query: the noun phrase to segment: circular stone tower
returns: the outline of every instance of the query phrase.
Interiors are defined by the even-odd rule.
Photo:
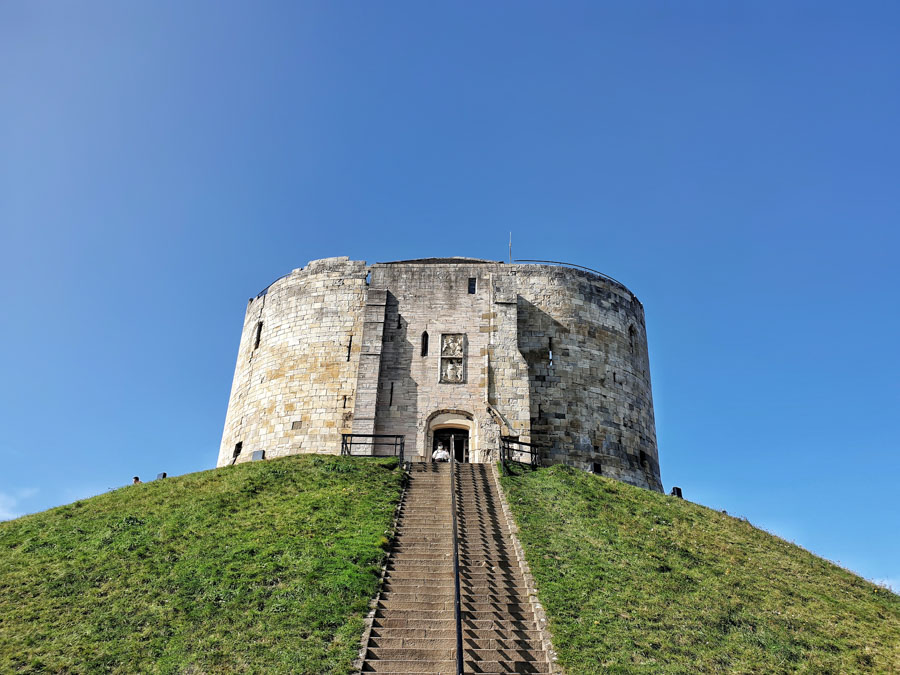
[[[451,443],[459,461],[495,461],[501,435],[539,444],[544,463],[564,463],[648,488],[661,491],[643,306],[625,286],[598,273],[550,264],[512,264],[469,258],[432,258],[370,265],[344,257],[314,261],[278,280],[248,303],[218,466],[248,459],[253,451],[264,450],[266,458],[295,453],[340,453],[342,434],[391,434],[404,436],[407,458],[429,462],[434,446]]]

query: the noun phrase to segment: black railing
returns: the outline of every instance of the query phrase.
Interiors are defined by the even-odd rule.
[[[397,456],[403,465],[404,459],[405,435],[374,434],[342,434],[341,456],[359,456],[378,457]]]
[[[501,466],[504,472],[508,472],[510,462],[525,465],[536,468],[541,466],[541,460],[540,451],[541,445],[522,441],[515,437],[503,436],[500,440],[500,454]]]
[[[545,264],[568,267],[588,271],[624,287],[622,283],[608,275],[588,267],[566,262],[543,260],[518,259],[513,262],[520,263],[532,263]]]
[[[450,480],[451,498],[452,528],[453,556],[454,584],[454,610],[456,630],[456,669],[457,675],[463,675],[464,669],[464,661],[462,637],[461,604],[459,565],[457,512],[456,503],[456,489],[457,485],[455,453],[451,453],[450,466],[451,482]]]

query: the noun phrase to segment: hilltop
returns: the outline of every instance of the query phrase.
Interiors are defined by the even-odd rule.
[[[125,488],[0,525],[0,672],[225,673],[348,673],[357,654],[369,601],[375,593],[394,513],[405,480],[395,461],[305,455],[235,466]],[[684,501],[560,466],[502,478],[562,663],[569,673],[900,673],[900,598],[745,521]]]
[[[162,673],[187,672],[346,673],[357,654],[365,614],[377,583],[403,475],[395,460],[358,460],[308,455],[246,464],[127,487],[65,506],[0,524],[0,672],[41,673]]]
[[[877,673],[900,672],[900,597],[798,547],[738,519],[699,505],[559,465],[502,479],[549,622],[560,662],[571,673]]]

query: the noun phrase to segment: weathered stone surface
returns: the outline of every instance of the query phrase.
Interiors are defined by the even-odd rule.
[[[232,463],[236,444],[241,443],[238,461],[245,461],[254,450],[266,450],[266,457],[309,452],[339,453],[341,433],[405,435],[407,457],[428,461],[435,428],[467,428],[471,461],[495,461],[500,435],[512,435],[546,446],[542,453],[547,464],[560,462],[661,491],[643,307],[630,291],[619,283],[589,272],[551,265],[513,264],[463,258],[418,260],[371,265],[341,257],[313,261],[276,282],[248,305],[218,464]],[[426,332],[429,348],[422,350]]]

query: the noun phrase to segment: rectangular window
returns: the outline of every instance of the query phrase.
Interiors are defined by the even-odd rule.
[[[292,424],[291,429],[295,431],[301,429],[302,423],[301,421],[293,421]]]
[[[394,384],[392,381],[390,387],[389,402],[389,406],[391,406],[393,401],[394,388]]]
[[[471,294],[475,294],[476,292],[476,278],[468,278],[468,293]]]
[[[602,467],[600,462],[594,462],[592,463],[593,467],[593,473],[598,475],[602,475]]]

